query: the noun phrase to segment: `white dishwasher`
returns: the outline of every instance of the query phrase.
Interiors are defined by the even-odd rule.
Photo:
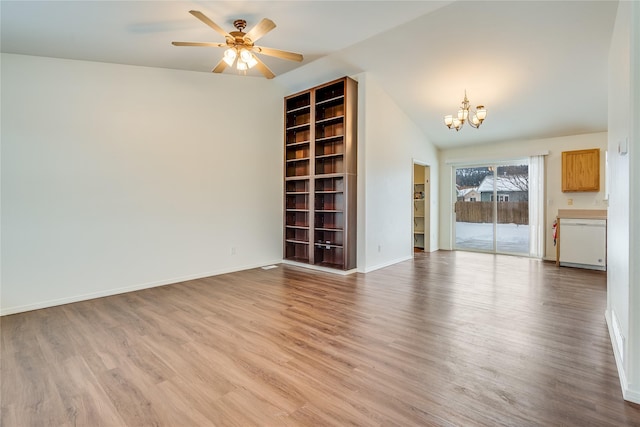
[[[560,256],[559,261],[561,266],[577,267],[600,270],[606,270],[606,220],[602,219],[584,219],[562,218],[560,221]]]

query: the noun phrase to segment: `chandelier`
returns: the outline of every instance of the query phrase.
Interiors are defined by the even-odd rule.
[[[471,118],[470,117],[471,113],[469,101],[465,89],[465,94],[464,99],[455,117],[452,115],[446,115],[444,118],[445,125],[450,129],[460,130],[467,121],[472,128],[479,128],[482,123],[486,118],[487,112],[484,106],[480,105],[476,107],[476,109]]]

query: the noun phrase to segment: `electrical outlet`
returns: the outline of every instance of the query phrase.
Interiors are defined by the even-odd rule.
[[[237,253],[237,248],[235,247],[231,247],[231,255],[236,255]]]
[[[569,205],[573,205],[573,199],[571,198],[567,200],[567,204]]]

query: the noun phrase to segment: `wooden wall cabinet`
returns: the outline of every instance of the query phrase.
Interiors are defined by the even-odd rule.
[[[597,148],[593,149],[569,151],[562,152],[562,192],[597,192],[600,188],[600,149]]]
[[[356,243],[357,111],[357,82],[345,77],[299,93],[285,97],[285,182],[284,254],[283,258],[290,261],[343,270],[356,268]]]

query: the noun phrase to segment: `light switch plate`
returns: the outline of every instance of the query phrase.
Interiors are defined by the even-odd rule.
[[[618,153],[621,155],[626,155],[628,152],[628,137],[623,138],[625,139],[619,141],[618,144]]]

